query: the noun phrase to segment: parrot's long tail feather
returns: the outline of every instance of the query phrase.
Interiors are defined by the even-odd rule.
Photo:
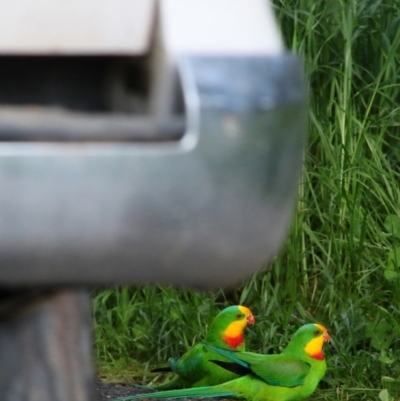
[[[138,395],[122,397],[111,400],[114,401],[123,401],[145,399],[156,399],[173,398],[177,399],[189,397],[209,398],[220,397],[229,397],[237,395],[235,391],[219,390],[214,386],[212,387],[201,387],[186,389],[177,390],[163,391],[151,393],[138,394]]]

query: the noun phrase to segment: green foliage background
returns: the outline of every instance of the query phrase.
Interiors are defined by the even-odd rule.
[[[276,12],[288,46],[303,56],[309,80],[310,98],[310,117],[309,138],[298,206],[288,238],[280,254],[271,265],[234,290],[210,294],[156,287],[108,290],[93,294],[93,308],[97,356],[102,373],[110,377],[123,370],[128,380],[150,380],[146,368],[181,354],[204,335],[209,323],[218,311],[228,304],[241,303],[250,307],[257,316],[257,325],[248,331],[248,347],[258,352],[279,352],[295,329],[305,322],[317,321],[327,325],[334,341],[327,348],[329,372],[314,398],[357,399],[380,399],[384,401],[399,398],[400,362],[400,189],[400,131],[400,4],[398,0],[275,0]]]

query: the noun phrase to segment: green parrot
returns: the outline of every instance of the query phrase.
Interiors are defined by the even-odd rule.
[[[227,361],[227,359],[205,345],[209,344],[224,349],[245,351],[245,342],[243,334],[244,330],[248,324],[255,324],[255,319],[251,311],[246,306],[236,305],[225,308],[217,315],[212,322],[203,343],[197,344],[183,355],[178,361],[174,358],[169,358],[168,363],[169,367],[154,369],[153,372],[174,372],[177,376],[176,378],[158,386],[151,387],[151,389],[162,390],[167,390],[179,388],[185,388],[216,385],[237,378],[238,375],[223,368],[210,361],[210,359],[216,360]]]
[[[325,327],[319,324],[307,324],[298,329],[283,352],[277,355],[264,355],[247,352],[237,352],[220,348],[207,344],[207,347],[229,359],[232,362],[216,361],[214,363],[240,375],[241,377],[219,385],[187,389],[157,392],[117,398],[121,401],[157,398],[174,398],[197,397],[202,398],[229,397],[254,401],[281,401],[302,400],[311,395],[326,372],[326,364],[323,352],[323,344],[331,339]]]

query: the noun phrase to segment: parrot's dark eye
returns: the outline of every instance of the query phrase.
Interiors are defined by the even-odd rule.
[[[320,331],[318,330],[316,330],[312,333],[316,336],[320,334]]]
[[[243,315],[242,314],[238,314],[237,313],[236,318],[239,319],[243,318]]]

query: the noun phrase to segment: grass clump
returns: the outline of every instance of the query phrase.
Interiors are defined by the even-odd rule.
[[[290,336],[301,324],[317,320],[328,327],[334,340],[327,348],[328,374],[315,398],[389,401],[400,397],[400,186],[400,86],[399,77],[400,55],[400,2],[395,0],[274,0],[276,12],[289,47],[303,56],[309,80],[310,98],[310,124],[303,179],[300,186],[298,206],[291,230],[283,249],[269,269],[265,269],[237,288],[224,293],[210,294],[153,287],[130,290],[124,288],[96,293],[93,299],[98,359],[104,364],[111,365],[125,359],[141,361],[145,373],[147,364],[154,365],[172,356],[178,356],[202,337],[214,315],[227,304],[242,303],[250,307],[257,316],[257,325],[248,332],[248,347],[258,352],[279,352],[287,343]]]

